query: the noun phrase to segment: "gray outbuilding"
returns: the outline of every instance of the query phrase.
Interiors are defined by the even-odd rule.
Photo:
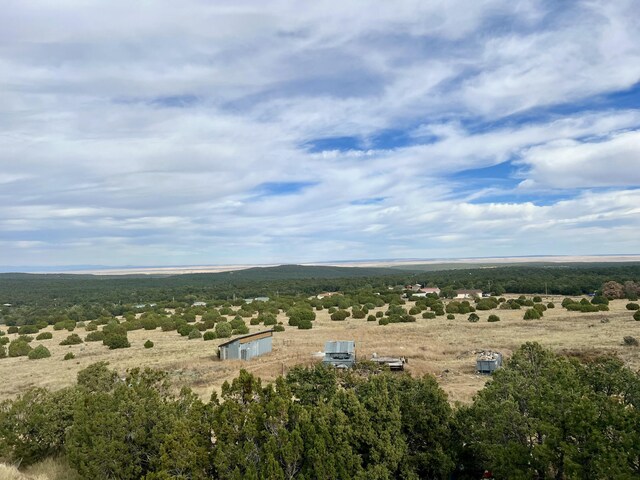
[[[327,341],[325,347],[323,363],[328,365],[332,365],[338,368],[352,368],[356,362],[355,341]]]
[[[219,345],[219,356],[221,360],[247,360],[268,353],[272,351],[272,340],[273,330],[268,330],[239,337]]]

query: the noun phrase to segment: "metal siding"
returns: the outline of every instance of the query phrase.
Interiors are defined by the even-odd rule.
[[[355,353],[355,341],[327,341],[325,344],[325,353]]]

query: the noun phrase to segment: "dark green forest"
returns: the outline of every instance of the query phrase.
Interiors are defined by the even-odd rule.
[[[479,479],[487,469],[500,479],[631,479],[640,476],[640,377],[616,358],[602,357],[584,363],[552,353],[535,344],[524,344],[476,397],[472,405],[452,407],[433,376],[414,378],[382,371],[364,362],[353,371],[342,372],[319,365],[311,368],[297,367],[267,386],[246,371],[222,387],[222,394],[205,403],[187,389],[173,390],[164,372],[134,369],[122,375],[101,362],[79,372],[76,386],[56,391],[35,388],[14,400],[0,404],[0,456],[25,466],[50,456],[64,455],[84,479],[206,479]]]
[[[168,276],[108,276],[53,274],[0,274],[0,304],[8,303],[14,306],[27,305],[44,307],[101,304],[128,304],[176,301],[183,302],[221,300],[228,300],[233,298],[286,295],[309,295],[324,291],[339,291],[348,293],[364,287],[380,288],[415,283],[438,286],[447,293],[459,288],[476,288],[499,295],[506,293],[544,293],[566,295],[577,295],[591,293],[601,288],[602,284],[610,280],[622,283],[640,278],[640,263],[604,263],[584,264],[580,263],[477,268],[425,272],[375,268],[318,267],[289,265],[210,274],[187,274]]]

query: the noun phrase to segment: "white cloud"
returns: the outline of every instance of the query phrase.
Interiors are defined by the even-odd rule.
[[[0,239],[0,264],[73,263],[135,264],[306,261],[352,258],[562,253],[591,246],[591,253],[638,249],[640,245],[630,234],[638,213],[626,204],[637,197],[628,187],[638,186],[640,112],[623,104],[599,103],[605,95],[631,87],[640,77],[640,33],[633,23],[640,13],[637,3],[593,1],[561,5],[540,1],[377,1],[367,5],[320,1],[301,9],[296,2],[276,1],[269,5],[231,2],[154,2],[153,7],[116,0],[100,6],[74,0],[23,2],[9,0],[0,19]],[[464,171],[494,166],[510,159],[520,171],[500,184],[452,176]],[[303,145],[323,137],[356,136],[363,150],[310,152]],[[260,195],[261,184],[309,182],[309,186],[289,195]],[[576,113],[561,115],[545,107],[577,102]],[[391,130],[410,140],[392,145],[378,138]],[[544,200],[547,188],[565,192],[567,200]],[[591,242],[576,242],[580,231],[589,232]],[[575,188],[607,188],[577,195]],[[519,112],[530,117],[504,117]]]

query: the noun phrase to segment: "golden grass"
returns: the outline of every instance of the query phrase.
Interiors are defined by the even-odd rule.
[[[58,458],[48,458],[29,467],[21,471],[16,466],[4,463],[0,463],[0,480],[75,480],[80,479],[79,475],[70,467],[64,457]]]
[[[640,337],[640,325],[625,308],[626,300],[611,301],[610,312],[591,313],[569,312],[559,306],[562,297],[548,296],[543,301],[554,301],[558,307],[546,311],[543,319],[527,321],[522,319],[525,310],[500,310],[477,312],[480,317],[479,323],[469,323],[466,315],[456,315],[455,321],[440,317],[430,320],[419,319],[416,323],[383,325],[350,318],[342,322],[331,321],[326,310],[318,312],[313,330],[300,330],[290,327],[274,336],[272,353],[248,362],[234,361],[220,362],[216,356],[216,346],[223,341],[189,340],[174,332],[136,330],[128,333],[132,348],[108,351],[99,341],[72,346],[57,345],[70,333],[66,331],[53,331],[53,339],[40,342],[34,340],[31,345],[44,344],[50,349],[53,357],[40,360],[29,360],[25,357],[0,359],[0,375],[3,380],[0,399],[10,398],[35,385],[55,389],[74,384],[78,371],[97,361],[107,361],[118,370],[147,366],[168,370],[176,386],[189,386],[204,399],[208,399],[213,391],[219,391],[224,380],[232,380],[242,367],[270,382],[295,364],[310,364],[319,360],[311,355],[323,349],[325,340],[355,339],[358,358],[365,359],[375,352],[381,355],[403,355],[409,359],[407,369],[412,375],[434,374],[452,402],[469,403],[473,396],[487,382],[487,377],[475,374],[475,351],[483,349],[499,350],[508,356],[524,342],[535,341],[559,353],[616,354],[633,369],[640,369],[639,349],[621,345],[623,336],[630,335]],[[490,323],[486,321],[489,314],[499,314],[501,322]],[[144,350],[143,343],[150,338],[155,344],[154,348]],[[74,352],[76,359],[63,362],[64,353]],[[265,328],[259,325],[250,327],[252,333]],[[87,335],[82,328],[75,331],[83,337]],[[602,323],[601,318],[609,318],[609,323]],[[282,313],[279,318],[286,323],[286,318]]]

